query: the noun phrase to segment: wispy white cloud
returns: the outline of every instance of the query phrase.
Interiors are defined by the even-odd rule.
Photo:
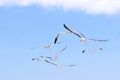
[[[39,5],[45,7],[52,7],[61,8],[65,10],[66,11],[72,10],[83,11],[87,13],[96,14],[102,14],[100,13],[105,14],[116,14],[120,12],[120,0],[0,0],[0,6],[12,6],[16,5],[17,6],[26,6],[35,5]]]

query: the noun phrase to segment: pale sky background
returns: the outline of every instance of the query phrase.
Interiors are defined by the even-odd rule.
[[[1,53],[0,60],[0,80],[120,80],[120,42],[120,4],[120,0],[0,0],[0,55]],[[52,43],[57,33],[60,32],[65,31],[63,24],[68,25],[70,29],[76,30],[76,29],[83,33],[87,38],[104,39],[109,39],[109,42],[92,42],[85,44],[81,43],[79,39],[75,36],[66,34],[67,35],[60,36],[59,41],[64,43],[59,45],[53,46],[51,50],[47,50],[43,48],[36,49],[31,51],[31,48],[41,45],[48,44]],[[67,49],[60,55],[58,59],[55,63],[62,65],[74,64],[77,66],[71,68],[65,67],[58,69],[52,65],[42,62],[32,61],[32,58],[42,56],[40,55],[47,56],[51,56],[65,47],[67,45]],[[80,53],[84,49],[98,48],[103,47],[103,51],[97,51],[91,54],[88,50],[85,54]]]

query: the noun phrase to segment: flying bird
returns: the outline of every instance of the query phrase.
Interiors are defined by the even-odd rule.
[[[51,49],[52,47],[53,46],[57,44],[63,43],[61,42],[57,42],[58,39],[61,34],[64,34],[62,32],[60,33],[58,33],[54,40],[55,41],[51,44],[49,44],[38,46],[31,49],[41,48],[42,47],[46,49]]]
[[[55,66],[58,68],[67,67],[72,67],[77,66],[72,64],[70,65],[61,65],[61,66],[52,62],[51,62],[47,60],[44,61]]]
[[[54,63],[50,60],[43,56],[38,57],[40,58],[34,58],[31,60],[35,61],[33,60],[42,61],[43,61],[57,67],[57,68],[68,67],[72,67],[77,66],[72,64],[68,65],[59,65],[55,63]]]
[[[90,52],[93,53],[97,50],[103,51],[103,48],[91,48],[93,49],[89,49]],[[82,53],[86,53],[85,52],[89,50],[85,50],[86,49],[82,50]]]
[[[43,45],[32,48],[31,49],[41,48],[50,49],[51,51],[52,46],[56,45],[54,44],[60,44],[62,42],[59,42],[57,43],[57,40],[60,34],[58,35],[57,36],[54,41],[54,43],[50,44]]]
[[[44,57],[46,56],[41,56],[38,58],[34,58],[31,60],[35,61],[33,60],[42,61],[48,60],[51,61],[55,61],[58,57],[60,53],[64,51],[67,47],[64,48],[57,53],[56,54],[54,57],[48,57],[50,56]]]
[[[35,61],[33,60],[41,61],[41,59],[44,61],[57,67],[61,67],[60,66],[54,63],[49,61],[42,56],[38,57],[40,58],[34,58],[31,60]]]
[[[77,32],[79,32],[79,34],[75,32],[69,28],[68,27],[68,26],[64,25],[66,24],[63,24],[64,28],[69,32],[75,35],[80,38],[80,41],[83,42],[92,41],[96,41],[101,42],[108,41],[108,39],[104,40],[92,39],[87,39],[84,35],[77,30]]]

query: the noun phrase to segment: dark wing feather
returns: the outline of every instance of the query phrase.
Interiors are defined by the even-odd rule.
[[[72,33],[80,38],[82,38],[80,35],[74,32]]]
[[[47,60],[45,60],[45,62],[49,63],[55,66],[59,66],[58,65]]]
[[[80,33],[82,37],[86,38],[83,34],[79,32]]]
[[[64,24],[63,24],[65,29],[71,32],[72,33],[74,32],[70,29]]]
[[[61,33],[58,33],[56,37],[55,36],[54,44],[56,44],[59,36],[60,36]]]
[[[85,53],[86,50],[83,50],[82,53]]]
[[[69,31],[75,35],[81,38],[83,38],[81,36],[70,29],[64,24],[63,24],[65,29]]]
[[[50,63],[48,60],[44,60],[45,62]]]

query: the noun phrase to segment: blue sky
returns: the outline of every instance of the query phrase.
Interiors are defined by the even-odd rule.
[[[89,8],[84,4],[81,6],[76,6],[79,8],[75,11],[76,5],[69,5],[68,3],[61,1],[58,7],[55,5],[57,2],[50,0],[51,5],[46,2],[46,5],[44,0],[40,0],[44,2],[43,3],[38,0],[32,5],[32,0],[31,0],[31,4],[25,0],[23,2],[19,2],[19,0],[15,4],[10,0],[10,2],[5,2],[1,0],[0,3],[0,37],[1,35],[0,42],[0,55],[1,53],[0,60],[1,67],[0,70],[0,76],[1,74],[0,80],[74,80],[120,80],[120,57],[119,51],[120,43],[119,45],[120,37],[120,24],[119,5],[117,8],[113,5],[108,8],[110,10],[106,11],[103,7],[99,10],[97,7],[92,11],[93,7]],[[63,24],[67,25],[72,29],[76,29],[83,33],[87,38],[106,39],[111,39],[107,42],[89,42],[86,44],[81,43],[79,39],[75,36],[66,34],[67,35],[60,36],[59,41],[64,43],[59,45],[53,46],[51,50],[47,50],[42,48],[31,50],[33,47],[46,44],[51,44],[53,41],[57,33],[60,32],[65,31]],[[47,63],[41,62],[32,61],[32,58],[42,56],[40,55],[47,56],[52,56],[63,48],[67,45],[67,48],[59,57],[56,63],[62,65],[72,64],[76,64],[76,66],[71,68],[65,67],[61,69],[57,69],[57,68]],[[90,53],[89,51],[84,54],[80,53],[84,49],[89,49],[97,47],[102,47],[104,51],[97,51],[94,53]],[[90,2],[94,4],[94,0],[90,0],[93,2]],[[65,3],[69,6],[64,6]],[[103,4],[104,2],[98,2]],[[39,2],[36,6],[37,1]],[[120,1],[118,0],[118,5]],[[112,3],[111,1],[108,5]],[[24,5],[21,3],[25,3]],[[107,4],[107,0],[106,1]]]

